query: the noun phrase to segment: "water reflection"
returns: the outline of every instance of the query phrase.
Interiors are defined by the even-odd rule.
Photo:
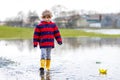
[[[92,38],[87,37],[83,38],[68,38],[64,40],[65,44],[67,44],[71,46],[71,48],[74,48],[75,49],[79,47],[101,47],[106,45],[107,46],[120,46],[120,38]]]
[[[40,80],[51,80],[51,78],[50,71],[46,71],[46,74],[42,75],[39,76],[41,77]]]
[[[32,40],[24,40],[20,39],[18,40],[14,39],[16,40],[2,40],[0,41],[0,45],[3,46],[2,44],[4,44],[6,46],[11,45],[15,46],[21,51],[25,49],[26,48],[30,49],[29,50],[33,49],[32,44]]]
[[[51,72],[49,73],[46,72],[44,76],[40,77],[39,74],[39,66],[40,52],[39,47],[36,49],[33,48],[32,44],[32,40],[0,40],[0,80],[27,80],[25,79],[30,80],[119,80],[120,70],[120,66],[119,68],[120,62],[119,63],[120,57],[120,53],[119,55],[120,49],[120,38],[95,38],[84,37],[80,38],[64,38],[63,41],[64,45],[60,46],[56,44],[56,47],[57,48],[53,49],[51,69]],[[108,74],[104,78],[100,76],[99,75],[99,68],[107,69],[108,70]],[[14,64],[15,62],[16,66],[10,64]]]
[[[95,38],[84,37],[80,38],[64,38],[63,41],[64,45],[64,49],[69,47],[69,49],[77,49],[79,47],[85,48],[88,47],[95,47],[110,46],[118,46],[119,48],[120,44],[120,38]],[[10,45],[14,45],[21,51],[27,48],[27,50],[28,48],[30,52],[33,48],[32,41],[33,40],[1,40],[0,43],[1,46],[4,41],[4,45],[6,46]],[[70,46],[67,46],[68,45]]]

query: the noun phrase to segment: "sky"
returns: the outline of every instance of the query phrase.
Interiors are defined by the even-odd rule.
[[[36,11],[40,16],[41,14],[41,12],[46,9],[51,9],[51,7],[53,7],[55,5],[60,5],[64,6],[69,10],[80,10],[91,11],[95,11],[99,13],[115,13],[120,12],[120,0],[0,0],[0,20],[4,20],[9,17],[13,17],[16,16],[19,11],[24,11],[22,12],[26,13],[30,10],[32,11]]]

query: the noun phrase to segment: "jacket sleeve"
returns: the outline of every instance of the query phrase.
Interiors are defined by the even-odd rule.
[[[39,32],[40,34],[39,26],[37,25],[34,30],[33,39],[33,46],[36,47],[37,47],[39,40]]]
[[[62,40],[60,32],[57,25],[55,23],[54,31],[54,35],[57,42],[57,43],[61,45],[62,44]]]

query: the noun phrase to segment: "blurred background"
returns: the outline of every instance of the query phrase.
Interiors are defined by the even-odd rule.
[[[61,29],[62,28],[89,28],[93,27],[102,28],[120,28],[120,4],[119,6],[120,1],[118,0],[104,1],[106,0],[78,0],[80,1],[74,0],[49,0],[51,1],[45,0],[9,0],[11,1],[5,0],[0,0],[0,25],[16,26],[25,27],[35,27],[32,25],[35,25],[40,19],[41,21],[41,13],[46,9],[47,9],[51,10],[54,16],[53,17],[53,21],[55,21]]]

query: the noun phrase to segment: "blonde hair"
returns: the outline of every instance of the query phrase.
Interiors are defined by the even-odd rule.
[[[46,10],[42,12],[42,17],[47,16],[52,17],[52,12],[48,10]]]

